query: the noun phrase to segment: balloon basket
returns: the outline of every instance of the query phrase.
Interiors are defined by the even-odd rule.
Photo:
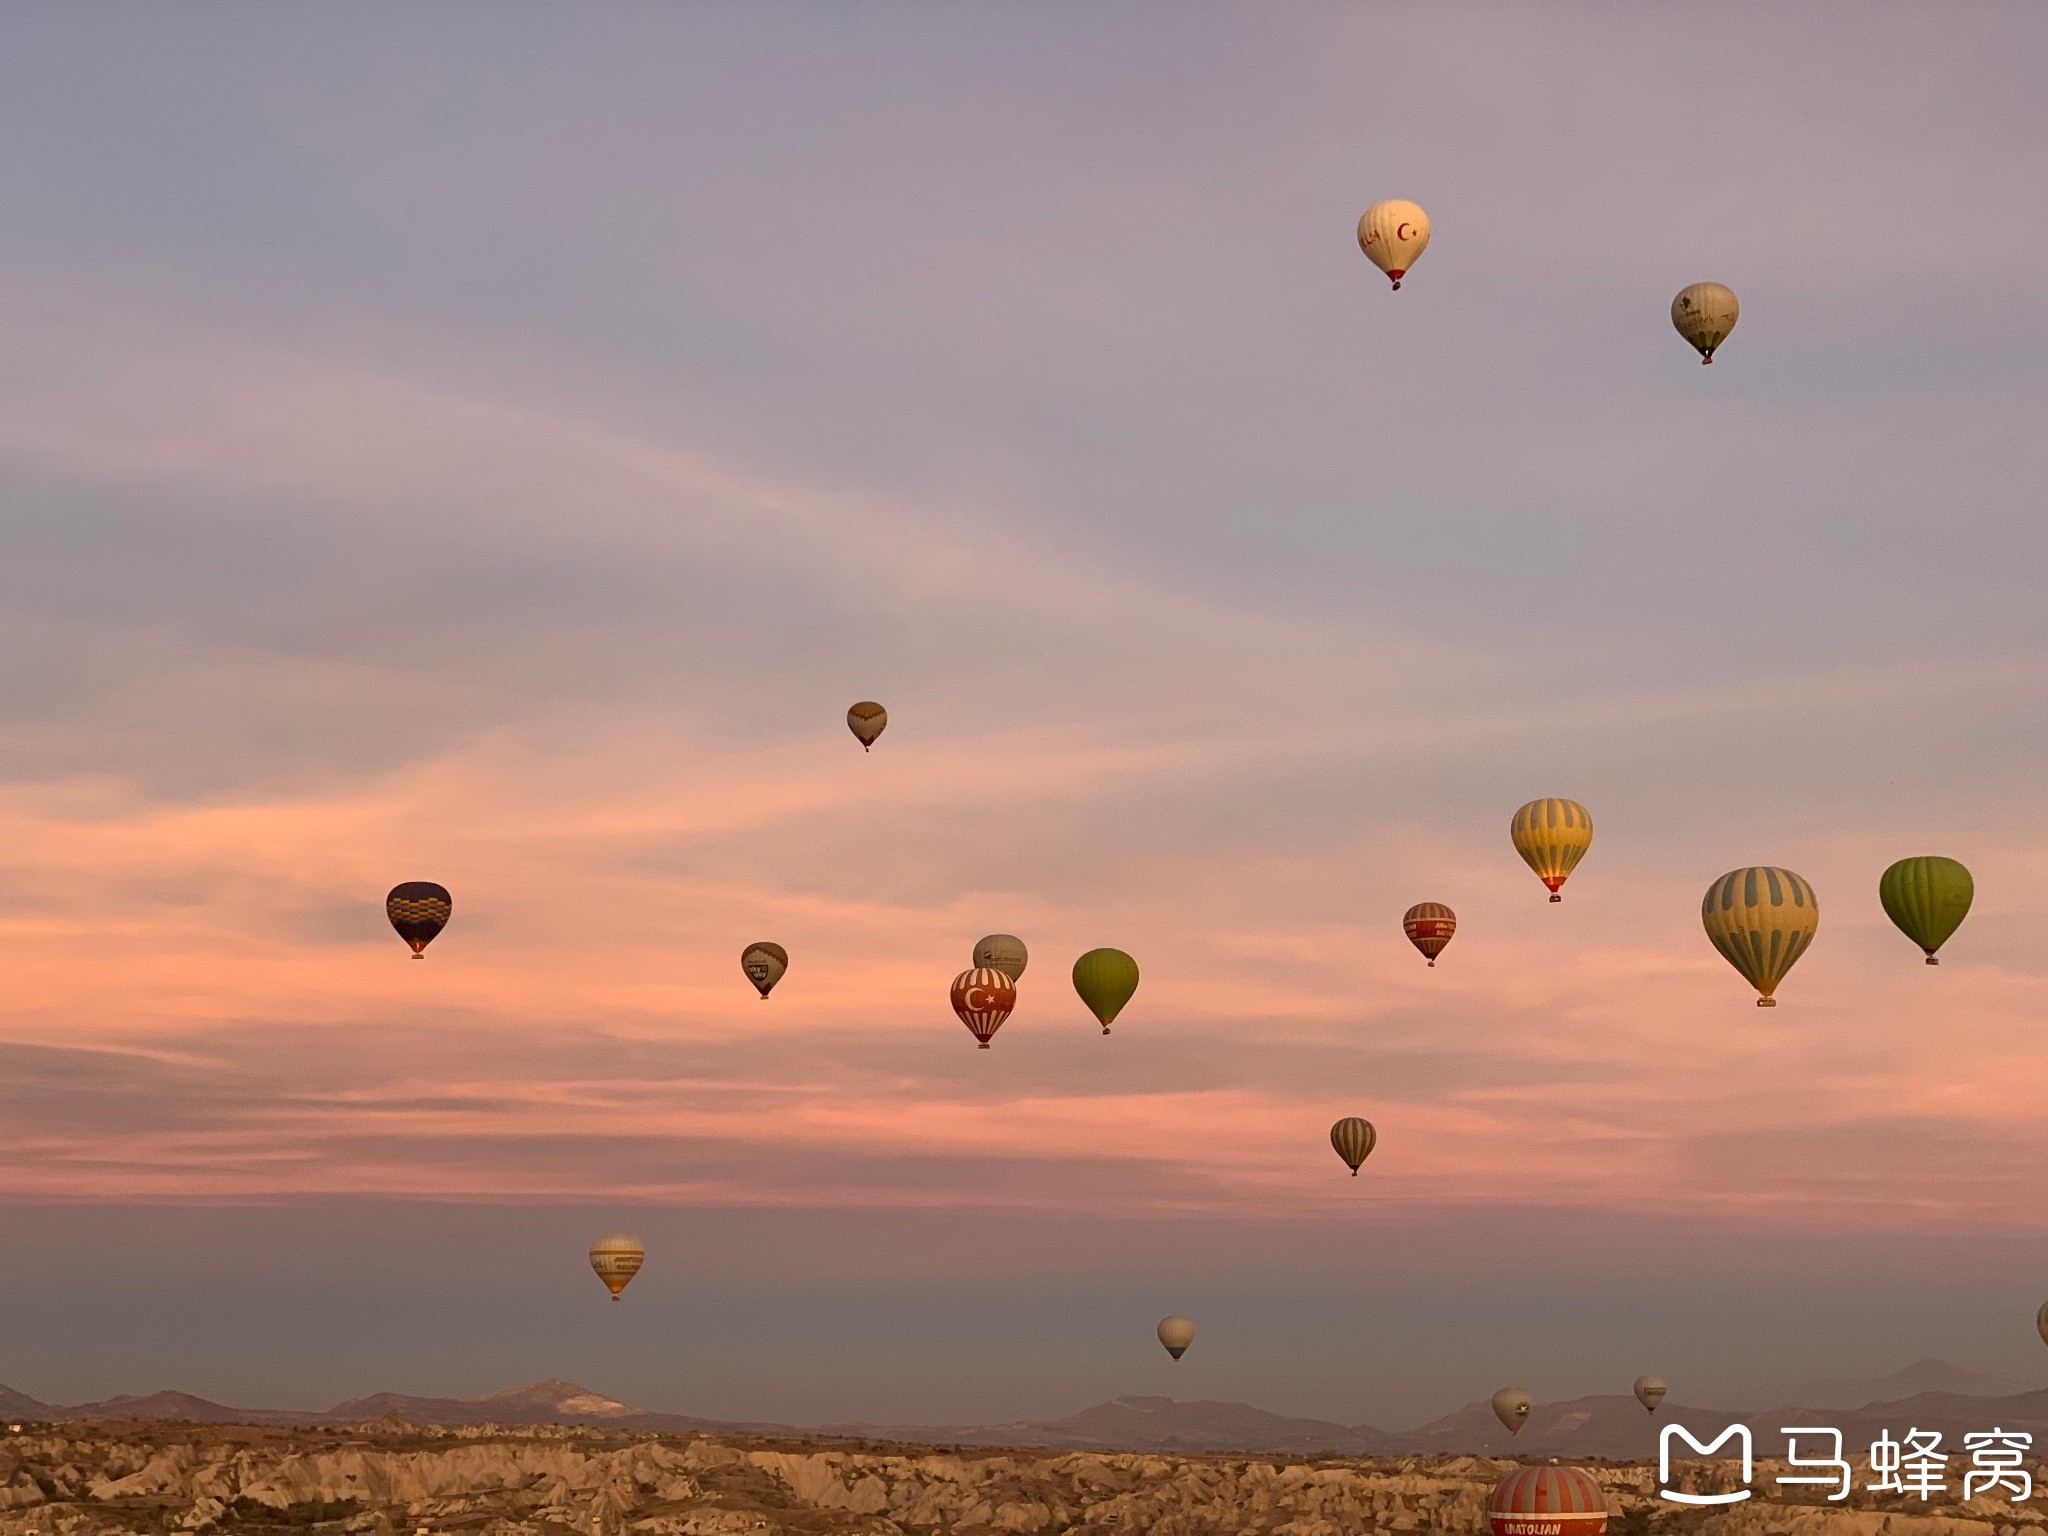
[[[1926,957],[1925,963],[1930,966],[1939,965],[1938,958],[1932,955]]]
[[[1775,1007],[1776,1003],[1774,998],[1766,997],[1760,997],[1757,1001],[1756,1006],[1760,1008],[1768,1008]]]

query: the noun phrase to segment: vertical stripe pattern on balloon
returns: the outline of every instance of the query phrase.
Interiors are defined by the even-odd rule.
[[[1775,1007],[1774,990],[1815,938],[1818,917],[1817,896],[1800,876],[1779,867],[1755,866],[1730,872],[1709,885],[1701,908],[1704,929],[1716,949],[1759,992],[1758,1007]]]
[[[1551,901],[1561,901],[1560,888],[1588,851],[1593,835],[1593,821],[1585,807],[1572,800],[1550,797],[1529,802],[1518,809],[1511,819],[1511,838],[1518,853],[1551,892]]]

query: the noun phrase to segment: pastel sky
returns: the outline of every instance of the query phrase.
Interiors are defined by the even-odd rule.
[[[318,1407],[366,1391],[482,1392],[553,1373],[650,1407],[721,1416],[954,1422],[1063,1413],[1117,1392],[1171,1392],[1400,1427],[1514,1382],[1554,1399],[1662,1373],[1679,1401],[1763,1404],[1798,1379],[1889,1370],[1921,1354],[2048,1381],[2031,1314],[2048,1290],[2048,818],[2048,502],[2048,110],[2039,7],[449,5],[12,7],[0,31],[0,1381],[57,1402],[172,1385],[234,1402]],[[1707,881],[1752,862],[1795,868],[1822,900],[1820,940],[1764,1014],[1699,931]],[[1934,851],[1974,869],[1978,904],[1936,970],[1887,924],[1874,891],[1886,863]],[[1508,846],[1509,812],[1549,793],[1589,804],[1599,839],[1556,907]],[[1032,946],[1019,1010],[985,1054],[950,1014],[946,984],[990,930]],[[1435,243],[1398,296],[1358,254],[1356,217],[1389,195],[1427,206]],[[1142,990],[1105,1040],[1066,985],[1074,955],[1103,943],[1139,958]],[[1710,370],[1670,330],[1671,294],[1706,278],[1739,291],[1742,324]],[[418,965],[383,924],[382,893],[405,878],[448,884],[456,921]],[[617,1225],[647,1239],[648,1269],[612,1308],[582,1250]],[[1400,912],[1424,898],[1455,906],[1461,932],[1434,972],[1403,941]],[[777,938],[793,964],[766,1005],[738,970],[744,943]],[[1381,1133],[1355,1183],[1325,1140],[1353,1112]],[[872,696],[892,723],[863,757],[842,712]],[[1203,1329],[1178,1367],[1150,1339],[1167,1310]]]

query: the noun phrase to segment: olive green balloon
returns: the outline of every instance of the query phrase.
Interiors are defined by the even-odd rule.
[[[1881,877],[1879,891],[1881,903],[1894,924],[1925,951],[1927,965],[1937,964],[1936,951],[1951,937],[1968,913],[1975,893],[1971,873],[1959,862],[1942,856],[1922,856],[1904,859],[1892,864]]]
[[[1132,997],[1139,983],[1139,969],[1132,956],[1112,948],[1099,948],[1082,955],[1074,964],[1072,976],[1076,991],[1101,1024],[1105,1035],[1110,1032],[1110,1024]]]

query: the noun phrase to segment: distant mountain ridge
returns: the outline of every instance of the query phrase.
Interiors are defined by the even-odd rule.
[[[816,1435],[911,1443],[1188,1453],[1377,1456],[1427,1453],[1653,1460],[1662,1426],[1675,1420],[1703,1439],[1738,1421],[1749,1424],[1763,1446],[1786,1424],[1819,1423],[1842,1429],[1849,1441],[1912,1428],[1939,1430],[1953,1443],[1967,1432],[1992,1428],[2032,1431],[2039,1445],[2048,1445],[2048,1389],[1991,1394],[1924,1388],[1930,1382],[2007,1387],[2012,1383],[1925,1359],[1887,1377],[1812,1384],[1784,1408],[1744,1413],[1667,1403],[1653,1417],[1631,1395],[1596,1395],[1538,1405],[1519,1434],[1510,1437],[1483,1400],[1406,1432],[1282,1415],[1241,1403],[1148,1396],[1123,1396],[1057,1420],[968,1426],[849,1423],[812,1426],[733,1422],[641,1410],[573,1383],[551,1379],[474,1398],[442,1398],[380,1393],[344,1402],[325,1412],[235,1408],[173,1390],[60,1408],[0,1385],[0,1416],[15,1420],[137,1420],[308,1426],[359,1423],[391,1417],[415,1424],[456,1426],[557,1424],[673,1433],[742,1432]],[[1908,1391],[1837,1408],[1814,1398],[1855,1396],[1867,1389]]]
[[[1786,1394],[1789,1401],[1803,1406],[1830,1409],[1857,1409],[1876,1402],[1891,1402],[1930,1392],[1973,1397],[2002,1397],[2022,1394],[2035,1390],[2016,1380],[1970,1371],[1940,1359],[1924,1358],[1886,1377],[1818,1381],[1794,1387]]]

